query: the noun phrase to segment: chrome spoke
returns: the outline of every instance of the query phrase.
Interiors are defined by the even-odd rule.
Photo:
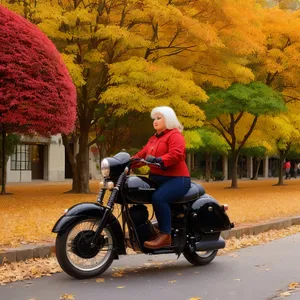
[[[110,231],[105,227],[102,233],[103,244],[102,246],[95,255],[91,254],[90,258],[86,258],[79,256],[81,252],[75,251],[77,246],[76,244],[76,240],[79,235],[84,232],[82,238],[83,242],[85,237],[84,234],[86,233],[88,239],[90,233],[87,231],[91,231],[95,232],[99,224],[93,220],[85,220],[75,226],[70,232],[67,238],[66,245],[66,253],[69,260],[72,265],[78,269],[84,271],[91,271],[99,268],[106,263],[110,256],[113,249],[113,240]],[[87,257],[90,255],[88,253]],[[73,251],[74,248],[75,253]],[[97,249],[94,250],[97,251]]]

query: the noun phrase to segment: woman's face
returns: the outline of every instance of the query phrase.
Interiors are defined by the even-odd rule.
[[[166,129],[165,119],[164,118],[162,114],[158,113],[155,117],[153,121],[153,126],[157,133],[160,133]]]

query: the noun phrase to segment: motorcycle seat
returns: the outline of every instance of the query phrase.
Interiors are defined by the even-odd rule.
[[[182,198],[177,199],[172,203],[175,204],[180,204],[185,203],[196,200],[197,199],[201,196],[205,194],[205,190],[204,187],[199,184],[192,182],[191,181],[191,186],[189,190]]]

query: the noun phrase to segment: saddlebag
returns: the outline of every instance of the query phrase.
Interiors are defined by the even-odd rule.
[[[212,196],[206,194],[202,196],[191,205],[189,212],[189,220],[192,227],[192,231],[196,233],[207,233],[222,232],[220,231],[231,229],[232,227],[228,216],[224,210]]]

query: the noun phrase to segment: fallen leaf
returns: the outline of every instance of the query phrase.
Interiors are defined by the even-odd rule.
[[[290,290],[300,288],[300,283],[296,282],[291,282],[288,286],[288,287]]]
[[[60,300],[75,300],[75,298],[73,294],[64,294],[60,296]]]
[[[229,254],[229,256],[236,258],[240,256],[235,253],[231,253],[233,254]]]
[[[172,281],[167,281],[172,284],[178,281],[176,280],[170,280]]]
[[[114,277],[123,277],[124,273],[125,272],[115,272],[111,275]]]
[[[105,281],[105,279],[103,278],[97,278],[96,281],[98,283],[104,283]]]
[[[200,297],[193,297],[188,300],[202,300],[202,298]]]
[[[51,257],[46,259],[29,259],[25,261],[15,262],[9,264],[5,264],[0,266],[0,285],[12,282],[34,278],[38,278],[44,276],[50,276],[55,273],[62,271],[58,264],[56,258]],[[24,283],[28,286],[30,283]]]
[[[127,287],[125,286],[119,286],[116,288],[121,289]]]
[[[287,292],[283,292],[279,294],[279,296],[284,297],[289,296],[292,294],[290,292],[286,291]]]
[[[183,274],[181,273],[176,274],[179,276],[180,276]]]
[[[233,280],[235,281],[241,281],[241,279],[237,279],[239,278],[235,279]]]
[[[0,206],[0,224],[6,224],[0,228],[0,234],[1,248],[19,246],[21,242],[31,243],[52,242],[56,239],[50,229],[55,221],[60,217],[61,213],[64,209],[72,206],[82,201],[81,195],[64,194],[64,192],[69,189],[69,183],[54,183],[47,182],[40,184],[10,185],[10,192],[14,193],[8,199],[1,199]],[[238,226],[242,224],[249,224],[274,218],[295,215],[295,209],[299,211],[300,203],[298,200],[298,181],[289,182],[289,193],[280,193],[274,196],[274,188],[268,179],[259,181],[240,181],[239,185],[243,188],[238,191],[234,190],[226,190],[229,207],[239,207],[230,212],[230,216]],[[226,249],[231,246],[235,249],[240,249],[250,244],[256,245],[260,243],[264,243],[279,237],[287,236],[300,231],[300,225],[297,230],[294,225],[292,230],[287,228],[282,233],[269,233],[256,239],[252,237],[250,241],[242,240],[235,245],[226,241]],[[259,201],[253,201],[253,189],[258,194],[264,192],[264,205]],[[223,188],[216,188],[213,196],[217,199],[224,199],[224,193]],[[90,187],[93,192],[98,192],[98,180],[90,180]],[[84,198],[88,201],[95,201],[95,194],[87,194]],[[223,186],[225,182],[218,182],[215,186]],[[43,194],[43,201],[38,201],[42,192]],[[113,213],[118,213],[116,209]],[[26,218],[22,217],[26,214]]]

